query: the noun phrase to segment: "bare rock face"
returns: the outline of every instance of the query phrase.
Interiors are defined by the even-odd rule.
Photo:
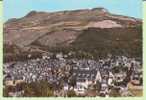
[[[50,13],[33,11],[21,18],[17,19],[11,19],[7,21],[4,25],[4,44],[9,44],[17,46],[23,51],[23,48],[29,47],[29,48],[33,47],[41,49],[43,47],[53,48],[56,47],[67,47],[74,46],[73,44],[82,36],[84,35],[84,31],[93,28],[97,30],[101,30],[103,33],[105,29],[112,30],[113,30],[113,32],[108,32],[106,33],[107,37],[110,33],[111,38],[114,33],[119,34],[114,38],[119,38],[120,34],[122,34],[126,33],[125,29],[128,30],[129,34],[135,34],[137,37],[137,33],[139,37],[143,36],[142,35],[142,31],[139,29],[142,29],[142,21],[139,19],[134,18],[125,16],[117,15],[112,14],[107,10],[103,8],[96,8],[92,9],[87,9],[68,11],[63,11]],[[106,40],[106,39],[109,41],[106,37],[102,37],[102,33],[98,32],[95,37],[95,38],[99,39],[100,37]],[[124,33],[116,31],[114,32],[116,28],[123,30]],[[137,38],[135,39],[140,40],[141,38]],[[101,43],[105,42],[106,41],[103,42],[101,39]],[[95,44],[97,45],[100,44],[100,43]],[[92,37],[90,40],[92,41]],[[88,46],[88,43],[87,45],[84,46]]]
[[[122,25],[117,23],[117,22],[110,20],[104,20],[102,21],[94,22],[90,22],[87,27],[101,28],[104,28],[102,29],[107,28],[111,28],[120,27],[124,27]]]

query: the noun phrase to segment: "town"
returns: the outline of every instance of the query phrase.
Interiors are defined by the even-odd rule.
[[[28,96],[40,96],[65,97],[71,97],[75,96],[82,97],[88,96],[93,97],[99,96],[100,97],[111,97],[134,96],[136,95],[132,93],[129,88],[133,89],[134,88],[139,89],[137,90],[142,90],[143,86],[142,62],[141,60],[124,56],[115,56],[109,55],[105,58],[97,59],[99,60],[89,59],[75,59],[77,58],[66,59],[66,58],[63,54],[59,53],[58,55],[57,53],[55,58],[52,58],[48,56],[42,56],[42,58],[32,59],[25,61],[24,61],[5,63],[3,67],[3,78],[4,76],[3,82],[4,86],[3,89],[5,90],[4,92],[6,96],[19,97]],[[37,95],[35,94],[33,89],[38,87],[39,94]],[[32,95],[31,95],[30,91],[28,94],[28,87],[31,86],[32,91]],[[38,82],[39,85],[35,86]],[[32,84],[33,83],[32,87],[30,84]],[[41,83],[42,81],[42,85],[40,85]],[[44,86],[44,91],[43,89]]]

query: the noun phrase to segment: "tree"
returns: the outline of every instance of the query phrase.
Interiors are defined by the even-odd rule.
[[[68,91],[67,92],[67,96],[70,97],[76,97],[77,96],[74,90],[70,90]]]
[[[99,92],[101,88],[101,83],[98,81],[96,81],[96,90]]]
[[[69,80],[69,84],[74,87],[76,84],[76,79],[77,78],[73,77]]]
[[[8,87],[4,87],[6,88],[3,88],[3,95],[4,97],[8,97],[9,95],[8,94],[9,90],[8,92]]]
[[[118,89],[112,88],[109,94],[110,97],[120,97],[121,96]]]
[[[40,97],[49,97],[55,95],[53,93],[54,91],[51,84],[50,84],[46,81],[42,81],[38,82],[33,82],[29,84],[26,84],[24,90],[24,96],[33,97],[33,96]]]

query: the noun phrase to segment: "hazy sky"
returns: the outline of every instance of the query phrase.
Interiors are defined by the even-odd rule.
[[[140,18],[142,18],[142,0],[4,0],[4,19],[6,20],[12,18],[17,18],[21,17],[25,15],[29,12],[33,10],[40,11],[45,11],[49,12],[58,11],[66,10],[81,9],[88,8],[103,7],[107,9],[111,12],[117,14],[125,15]]]

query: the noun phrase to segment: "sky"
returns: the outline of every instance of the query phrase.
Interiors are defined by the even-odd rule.
[[[129,16],[137,18],[142,18],[142,0],[4,0],[4,19],[7,20],[11,18],[19,18],[24,16],[31,11],[35,10],[36,11],[54,12],[55,11],[71,10],[80,9],[85,9],[90,8],[103,7],[107,9],[112,13],[117,14]]]

